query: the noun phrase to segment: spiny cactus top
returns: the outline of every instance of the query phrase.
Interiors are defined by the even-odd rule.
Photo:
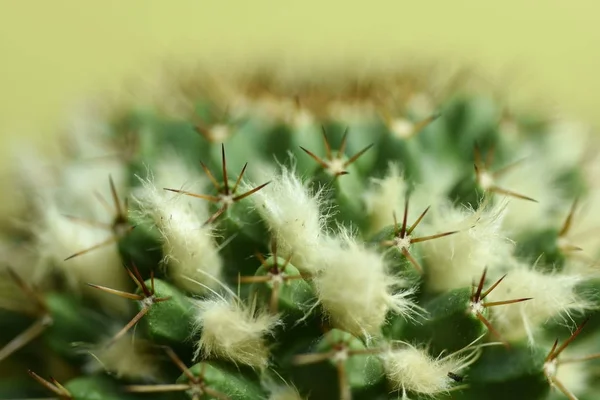
[[[25,212],[4,232],[1,303],[0,398],[31,398],[50,395],[63,399],[415,399],[597,399],[599,395],[600,320],[592,314],[600,304],[598,183],[600,162],[594,137],[581,125],[532,110],[510,110],[494,96],[455,85],[437,87],[426,73],[403,72],[360,79],[344,76],[286,79],[274,73],[211,82],[202,72],[174,78],[152,96],[107,110],[92,108],[77,118],[64,139],[64,156],[52,164],[20,152],[17,178]]]

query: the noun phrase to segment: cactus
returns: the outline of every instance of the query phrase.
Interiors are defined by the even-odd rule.
[[[583,126],[530,107],[510,109],[490,90],[473,89],[461,81],[436,87],[432,76],[407,70],[366,79],[338,75],[290,79],[272,72],[210,81],[204,73],[179,74],[152,95],[104,108],[90,107],[76,119],[64,138],[63,155],[50,166],[31,153],[20,152],[16,171],[23,207],[18,223],[5,228],[0,328],[1,398],[32,398],[51,394],[60,399],[342,399],[596,399],[600,393],[598,309],[600,243],[594,230],[600,219],[593,204],[598,197],[596,141]]]

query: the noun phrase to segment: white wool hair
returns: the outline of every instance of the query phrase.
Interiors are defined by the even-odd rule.
[[[269,394],[268,400],[303,400],[303,398],[295,387],[286,385],[269,384],[267,386],[267,390]]]
[[[455,234],[424,242],[419,244],[427,272],[427,283],[429,290],[440,292],[469,286],[473,280],[479,277],[487,265],[490,275],[495,275],[494,270],[503,266],[504,261],[512,253],[514,246],[503,234],[501,227],[505,211],[506,204],[500,203],[494,206],[490,206],[485,203],[480,204],[477,210],[465,208],[458,208],[448,203],[432,209],[424,221],[420,231],[427,235],[450,231],[460,231]]]
[[[98,157],[114,156],[117,150],[112,142],[110,138],[111,129],[109,124],[110,120],[107,113],[110,112],[100,100],[95,100],[90,98],[75,104],[72,111],[68,113],[68,117],[66,129],[66,135],[67,145],[75,151],[77,158],[82,159]]]
[[[419,184],[415,187],[415,192],[413,196],[422,200],[420,205],[424,208],[428,205],[435,206],[447,198],[447,193],[451,190],[454,183],[461,179],[462,171],[459,163],[452,162],[429,151],[421,146],[420,148],[415,148],[414,152],[418,152],[419,156],[418,160],[421,177]]]
[[[274,162],[266,161],[261,159],[257,159],[252,161],[248,166],[245,178],[242,182],[243,189],[240,193],[255,188],[248,182],[260,182],[273,181],[280,173],[280,165]],[[251,198],[257,195],[254,193]],[[266,190],[266,187],[261,190]]]
[[[29,195],[39,198],[54,197],[65,213],[76,216],[92,219],[106,218],[108,212],[95,195],[95,191],[101,194],[113,208],[108,176],[111,176],[122,201],[126,193],[127,166],[118,156],[119,149],[116,149],[110,135],[108,120],[103,113],[102,105],[88,102],[80,104],[76,111],[69,115],[71,119],[67,124],[65,135],[58,137],[59,145],[66,145],[68,151],[64,154],[55,154],[47,149],[42,150],[25,141],[15,141],[15,173],[20,176],[19,182]]]
[[[550,162],[553,167],[557,169],[566,169],[576,167],[582,163],[592,141],[592,131],[591,127],[577,120],[562,116],[552,123],[548,131],[545,135],[546,145],[544,151],[540,151],[541,155]]]
[[[126,167],[122,162],[116,159],[102,160],[71,161],[62,166],[60,180],[60,188],[56,193],[58,201],[70,215],[86,217],[94,219],[113,217],[116,210],[112,197],[109,181],[109,176],[113,180],[120,202],[120,207],[124,207],[124,200],[128,192]],[[103,197],[113,210],[111,214],[96,197],[95,191]],[[89,215],[79,215],[88,211]]]
[[[406,343],[403,348],[389,350],[381,355],[387,378],[394,388],[402,393],[409,392],[431,396],[442,393],[447,393],[457,383],[448,376],[449,372],[458,374],[476,360],[480,353],[477,349],[470,350],[463,355],[456,354],[444,357],[433,358],[423,349],[419,349]]]
[[[133,333],[127,333],[112,344],[108,343],[113,338],[108,338],[93,346],[88,351],[91,358],[84,367],[89,373],[93,373],[104,371],[114,375],[119,378],[148,381],[155,381],[159,378],[160,372],[160,364],[158,359],[154,356],[148,343],[140,339],[134,337]]]
[[[392,134],[398,138],[403,139],[409,139],[414,133],[415,124],[409,120],[404,118],[396,118],[391,120],[389,124],[389,129]]]
[[[562,354],[558,357],[556,371],[556,377],[565,387],[573,393],[578,395],[582,395],[590,389],[590,384],[594,377],[597,373],[594,367],[590,368],[593,364],[585,360],[569,362],[561,364],[561,360],[566,361],[570,359],[580,359],[598,353],[598,347],[596,337],[591,335],[592,336],[581,339],[577,339],[568,346]],[[562,342],[567,339],[563,338]]]
[[[556,371],[556,378],[571,392],[578,395],[586,393],[590,386],[591,375],[589,366],[582,362],[572,362],[574,363],[558,364]],[[561,358],[567,358],[573,354],[568,352],[568,350],[561,354]],[[582,354],[581,356],[588,355],[586,354]]]
[[[319,259],[320,245],[325,235],[325,228],[327,217],[322,210],[323,198],[320,192],[313,194],[293,171],[282,165],[280,173],[274,177],[270,184],[252,196],[256,209],[267,223],[274,238],[277,242],[279,252],[285,257],[292,255],[292,264],[305,272],[314,272],[322,267],[315,261]]]
[[[529,155],[518,165],[512,168],[497,180],[496,184],[503,189],[509,190],[533,198],[536,202],[506,196],[499,194],[493,194],[497,198],[508,197],[508,204],[503,226],[510,235],[536,229],[545,229],[556,225],[557,221],[556,208],[562,206],[565,202],[564,196],[553,181],[557,178],[557,171],[539,155]]]
[[[211,226],[203,226],[204,222],[210,217],[208,207],[202,199],[196,199],[186,195],[169,192],[156,185],[151,177],[147,180],[142,180],[143,188],[135,193],[135,199],[138,203],[143,215],[152,218],[161,235],[165,257],[164,261],[168,268],[169,274],[178,286],[188,291],[199,294],[206,293],[207,288],[217,288],[223,265],[215,239],[215,235]],[[160,174],[156,182],[165,182],[166,173],[171,173],[176,171],[183,172],[184,167],[175,162],[171,164],[164,164],[156,169]],[[169,183],[169,188],[180,189],[186,181],[184,177],[191,177],[190,172]],[[191,182],[199,182],[196,175]]]
[[[39,207],[44,212],[40,230],[37,232],[38,238],[39,261],[36,280],[45,278],[50,268],[56,268],[63,274],[72,290],[79,292],[84,289],[88,295],[93,296],[102,304],[121,311],[127,310],[127,300],[87,287],[87,283],[105,286],[114,289],[127,291],[130,285],[130,280],[123,267],[117,245],[112,243],[66,261],[64,259],[75,253],[100,243],[111,237],[111,232],[67,219],[62,211],[56,204],[49,200]]]
[[[59,160],[55,158],[43,158],[33,150],[29,149],[20,153],[20,158],[17,163],[16,172],[20,178],[20,183],[29,194],[39,198],[53,197],[56,202],[70,215],[93,219],[106,218],[111,215],[97,198],[95,192],[100,193],[110,206],[114,210],[109,183],[109,176],[113,179],[117,191],[122,201],[127,193],[126,176],[126,166],[120,161],[116,159],[80,160]]]
[[[24,202],[29,201],[31,195],[46,197],[50,195],[60,186],[59,181],[59,171],[62,167],[61,162],[45,154],[30,141],[22,139],[13,145],[13,151],[9,156],[11,161],[6,164],[13,165],[13,171],[16,176],[15,182],[24,190],[15,192],[15,194],[22,197]]]
[[[393,216],[395,212],[400,224],[404,212],[405,196],[409,186],[402,174],[399,165],[390,162],[386,175],[382,179],[372,178],[368,188],[364,194],[363,199],[370,222],[370,229],[371,233],[376,233],[384,228],[393,224]],[[421,209],[422,200],[413,196],[412,207],[409,207],[409,223],[417,218],[423,210]]]
[[[429,116],[435,112],[435,102],[431,95],[426,92],[416,92],[411,95],[406,104],[406,108],[418,118],[425,118]]]
[[[195,360],[201,356],[209,358],[214,357],[222,358],[237,364],[241,364],[260,369],[267,368],[269,361],[269,349],[266,342],[266,337],[273,334],[273,330],[280,322],[277,316],[262,310],[257,310],[254,305],[248,306],[235,299],[229,301],[222,297],[199,300],[195,301],[197,312],[194,330],[196,332],[201,331],[201,335],[196,347]]]
[[[183,161],[183,159],[174,153],[168,153],[151,166],[151,174],[154,185],[160,190],[167,188],[183,190],[189,191],[195,193],[206,193],[208,187],[213,188],[209,183],[208,178],[200,174]],[[198,218],[207,220],[210,216],[209,211],[209,204],[206,200],[190,198],[189,198],[189,206],[198,214]],[[166,198],[173,198],[178,197],[178,194],[166,191]]]
[[[581,363],[568,363],[563,365],[559,365],[557,369],[556,376],[557,380],[561,382],[569,391],[577,395],[584,395],[590,388],[590,370],[589,366],[584,365]]]
[[[579,296],[576,292],[576,286],[584,281],[585,277],[579,274],[573,275],[558,272],[546,273],[514,260],[506,260],[512,265],[501,285],[498,285],[486,298],[491,302],[523,298],[532,298],[532,300],[500,307],[493,307],[493,325],[506,340],[518,340],[526,338],[533,344],[535,334],[542,325],[551,320],[558,320],[568,324],[572,324],[572,314],[591,309],[595,306]]]
[[[76,217],[105,222],[110,222],[116,210],[110,190],[109,177],[112,179],[120,200],[120,206],[123,207],[123,201],[128,193],[127,176],[127,166],[117,158],[79,159],[51,157],[44,157],[39,153],[31,149],[18,152],[20,156],[16,163],[16,172],[20,178],[20,183],[30,199],[56,202],[64,213]],[[108,204],[110,211],[98,199],[96,194],[100,194]],[[42,203],[41,212],[46,207]]]
[[[111,129],[102,103],[89,100],[78,104],[68,124],[65,140],[67,145],[73,152],[60,169],[60,189],[57,193],[61,205],[68,206],[70,213],[76,213],[78,209],[89,208],[97,215],[104,215],[108,212],[95,197],[94,192],[99,192],[113,208],[109,182],[109,175],[113,180],[122,204],[127,188],[127,167],[119,155],[122,150],[117,148],[110,136]]]
[[[342,229],[338,237],[328,239],[321,252],[323,269],[313,279],[318,300],[334,326],[356,336],[369,338],[378,334],[385,323],[388,312],[392,311],[406,318],[413,318],[418,312],[418,308],[410,299],[414,292],[411,288],[398,290],[407,283],[397,277],[393,276],[383,255],[359,242],[346,230]]]

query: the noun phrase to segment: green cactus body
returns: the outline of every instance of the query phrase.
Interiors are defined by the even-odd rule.
[[[0,362],[19,361],[41,370],[30,375],[58,397],[87,400],[168,399],[296,400],[301,399],[524,399],[597,398],[600,375],[593,367],[599,357],[597,317],[590,313],[600,306],[597,260],[600,242],[592,233],[600,225],[599,200],[597,141],[586,133],[557,123],[538,111],[508,108],[484,90],[433,89],[428,75],[389,72],[365,81],[347,77],[287,80],[274,74],[207,84],[201,74],[174,77],[170,93],[151,104],[119,105],[109,112],[91,111],[84,128],[71,135],[72,147],[50,179],[45,171],[21,170],[27,196],[43,200],[22,216],[32,229],[19,246],[35,250],[36,263],[15,262],[2,284],[10,285],[0,299],[3,350]],[[49,319],[40,342],[31,334],[20,335],[30,324],[14,292],[45,299]],[[0,382],[0,393],[14,397],[38,394],[9,379]],[[49,359],[69,364],[65,386],[40,377],[54,375]]]
[[[298,269],[289,263],[289,261],[279,258],[270,257],[256,270],[255,277],[259,278],[262,282],[253,283],[252,291],[258,294],[261,298],[261,302],[268,304],[275,310],[286,310],[283,312],[293,314],[298,318],[302,318],[316,300],[310,283],[306,281]]]
[[[253,398],[260,398],[264,396],[264,392],[257,383],[237,372],[232,372],[213,364],[206,362],[193,365],[189,370],[192,375],[200,379],[196,385],[192,387],[189,393],[193,394],[196,392],[208,399],[228,398],[234,400],[239,400]],[[186,383],[194,385],[187,374],[183,374],[177,381],[177,383]]]
[[[123,393],[118,383],[105,377],[99,376],[87,376],[74,379],[65,384],[65,388],[71,395],[73,400],[135,400],[135,395]]]
[[[488,348],[474,365],[478,367],[478,372],[470,374],[470,379],[473,393],[465,394],[465,398],[481,398],[500,399],[514,396],[536,398],[544,398],[550,390],[549,386],[543,372],[543,366],[546,353],[542,348],[530,348],[523,346],[518,346],[508,350],[501,348]]]
[[[188,341],[190,333],[190,328],[193,324],[193,305],[189,298],[184,295],[177,289],[171,285],[160,280],[156,280],[152,283],[150,280],[144,283],[149,287],[154,287],[153,297],[167,299],[165,302],[154,304],[149,307],[145,320],[146,322],[148,337],[156,343],[162,345],[175,345],[182,344]],[[140,311],[147,306],[143,303],[139,303],[138,310]]]
[[[46,298],[50,317],[50,321],[46,337],[49,346],[55,351],[65,356],[69,355],[72,357],[76,357],[76,350],[72,344],[82,342],[92,343],[98,341],[101,337],[107,333],[106,326],[107,317],[97,314],[83,306],[80,300],[72,296],[61,294],[49,294]]]

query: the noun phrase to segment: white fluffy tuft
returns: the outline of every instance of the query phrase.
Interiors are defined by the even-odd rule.
[[[269,349],[265,340],[266,336],[273,334],[273,330],[280,322],[276,315],[272,315],[265,311],[257,310],[254,306],[247,306],[236,299],[228,301],[221,297],[209,299],[198,300],[196,304],[198,312],[194,331],[201,331],[201,336],[196,346],[195,360],[201,355],[208,358],[217,357],[225,359],[237,364],[247,365],[253,368],[263,369],[268,366],[269,358]]]
[[[56,194],[58,200],[63,207],[70,215],[79,216],[88,209],[90,213],[89,217],[93,219],[101,218],[105,219],[109,216],[108,211],[102,203],[95,197],[95,192],[100,194],[110,206],[113,213],[117,211],[112,200],[109,182],[109,176],[113,181],[120,200],[120,206],[123,207],[123,202],[127,194],[127,172],[123,163],[116,159],[112,160],[73,161],[62,166],[61,173],[61,184],[60,189]]]
[[[578,167],[584,160],[593,142],[593,131],[590,126],[571,118],[565,116],[561,116],[550,126],[545,138],[547,142],[544,150],[539,152],[554,168],[564,170],[571,168]]]
[[[315,260],[319,259],[319,252],[320,244],[325,235],[325,228],[327,216],[322,212],[323,200],[320,192],[312,194],[302,181],[288,168],[281,166],[281,172],[275,176],[269,185],[252,196],[256,208],[268,225],[278,245],[278,250],[284,258],[292,254],[292,264],[306,272],[314,272],[322,267]]]
[[[321,261],[323,268],[313,279],[318,299],[334,326],[359,337],[367,337],[378,335],[388,316],[388,312],[392,311],[407,318],[413,318],[418,308],[409,298],[413,293],[412,289],[397,290],[406,284],[403,280],[392,275],[383,255],[356,241],[347,230],[341,230],[340,237],[330,238],[321,248]]]
[[[303,400],[303,398],[295,387],[286,385],[269,384],[267,387],[269,394],[268,400]]]
[[[573,393],[580,394],[586,393],[586,392],[590,387],[590,382],[593,378],[589,365],[579,362],[560,364],[556,367],[556,377],[567,389]],[[565,356],[572,354],[565,351]],[[586,353],[582,356],[588,355]]]
[[[77,291],[86,290],[87,294],[95,297],[99,302],[117,310],[127,310],[127,304],[126,300],[116,296],[111,296],[92,288],[87,287],[87,283],[105,286],[114,289],[127,291],[130,285],[130,281],[122,266],[121,260],[116,244],[112,243],[66,261],[66,257],[100,243],[111,237],[111,232],[93,227],[67,219],[62,211],[55,203],[49,201],[39,206],[43,211],[43,218],[38,236],[39,263],[38,276],[34,280],[40,280],[47,276],[49,267],[58,269],[66,279],[71,289]]]
[[[104,371],[114,375],[119,379],[123,378],[127,379],[149,381],[156,381],[160,374],[159,361],[153,356],[149,343],[143,341],[135,338],[132,334],[128,333],[110,345],[109,342],[113,338],[109,338],[93,346],[88,352],[92,359],[83,367],[90,373],[94,373]]]
[[[429,215],[424,220],[421,232],[425,231],[429,234],[448,231],[459,231],[458,233],[445,237],[423,242],[421,248],[428,274],[428,288],[433,291],[440,292],[469,286],[473,279],[481,275],[483,270],[486,265],[493,276],[494,269],[502,266],[513,250],[513,245],[502,233],[501,227],[506,205],[501,203],[492,207],[481,204],[477,210],[456,208],[449,203],[445,203],[431,210]]]
[[[80,158],[85,159],[100,157],[115,156],[117,150],[111,137],[110,117],[109,116],[110,111],[102,101],[102,100],[90,98],[75,104],[72,111],[68,114],[69,118],[67,122],[66,133],[63,144]]]
[[[495,184],[501,188],[513,191],[519,194],[533,198],[536,202],[510,197],[503,226],[510,235],[527,231],[547,228],[556,225],[556,209],[562,206],[565,201],[564,197],[554,182],[558,176],[558,172],[539,156],[530,155],[518,165],[508,170]],[[499,199],[504,195],[494,194]]]
[[[405,180],[398,165],[393,163],[389,164],[388,171],[384,177],[380,179],[372,178],[369,187],[363,196],[367,214],[369,217],[371,233],[375,233],[388,226],[392,225],[394,212],[399,219],[403,215],[404,211],[405,196],[409,186]],[[417,210],[417,207],[409,207],[409,219],[414,220],[424,210]]]
[[[593,304],[580,297],[576,292],[576,286],[586,279],[581,275],[571,275],[556,272],[550,273],[545,273],[513,260],[514,264],[501,284],[489,294],[488,298],[491,302],[522,298],[533,298],[531,300],[520,303],[494,308],[493,325],[506,340],[518,340],[527,337],[530,343],[534,343],[534,334],[546,321],[559,319],[570,323],[572,314],[594,308]]]
[[[222,268],[222,261],[215,242],[213,228],[209,226],[203,226],[204,222],[210,217],[207,204],[202,199],[195,199],[185,195],[165,191],[162,187],[178,188],[194,183],[192,190],[196,188],[202,192],[204,182],[188,170],[177,159],[166,159],[161,162],[156,170],[157,174],[156,179],[142,180],[143,187],[135,196],[143,215],[152,218],[158,228],[163,240],[163,250],[165,254],[165,262],[168,266],[170,275],[178,286],[195,293],[204,293],[207,289],[189,280],[199,282],[211,288],[217,287]]]
[[[381,356],[386,374],[390,383],[403,394],[403,399],[407,399],[406,392],[410,392],[423,395],[432,396],[443,393],[447,393],[455,387],[456,382],[449,377],[449,373],[458,374],[476,360],[480,353],[478,349],[474,348],[461,355],[456,353],[442,358],[433,358],[424,350],[405,343],[402,348],[389,350]]]
[[[126,194],[127,184],[127,166],[119,155],[123,150],[117,147],[111,135],[111,129],[109,119],[104,106],[101,102],[90,99],[76,105],[76,109],[69,122],[62,143],[68,151],[67,157],[60,166],[60,178],[59,189],[56,194],[59,202],[72,215],[79,215],[81,210],[91,210],[94,214],[88,217],[106,216],[107,211],[96,198],[94,192],[99,192],[113,208],[112,200],[110,195],[109,176],[113,179],[117,192],[123,201]]]

